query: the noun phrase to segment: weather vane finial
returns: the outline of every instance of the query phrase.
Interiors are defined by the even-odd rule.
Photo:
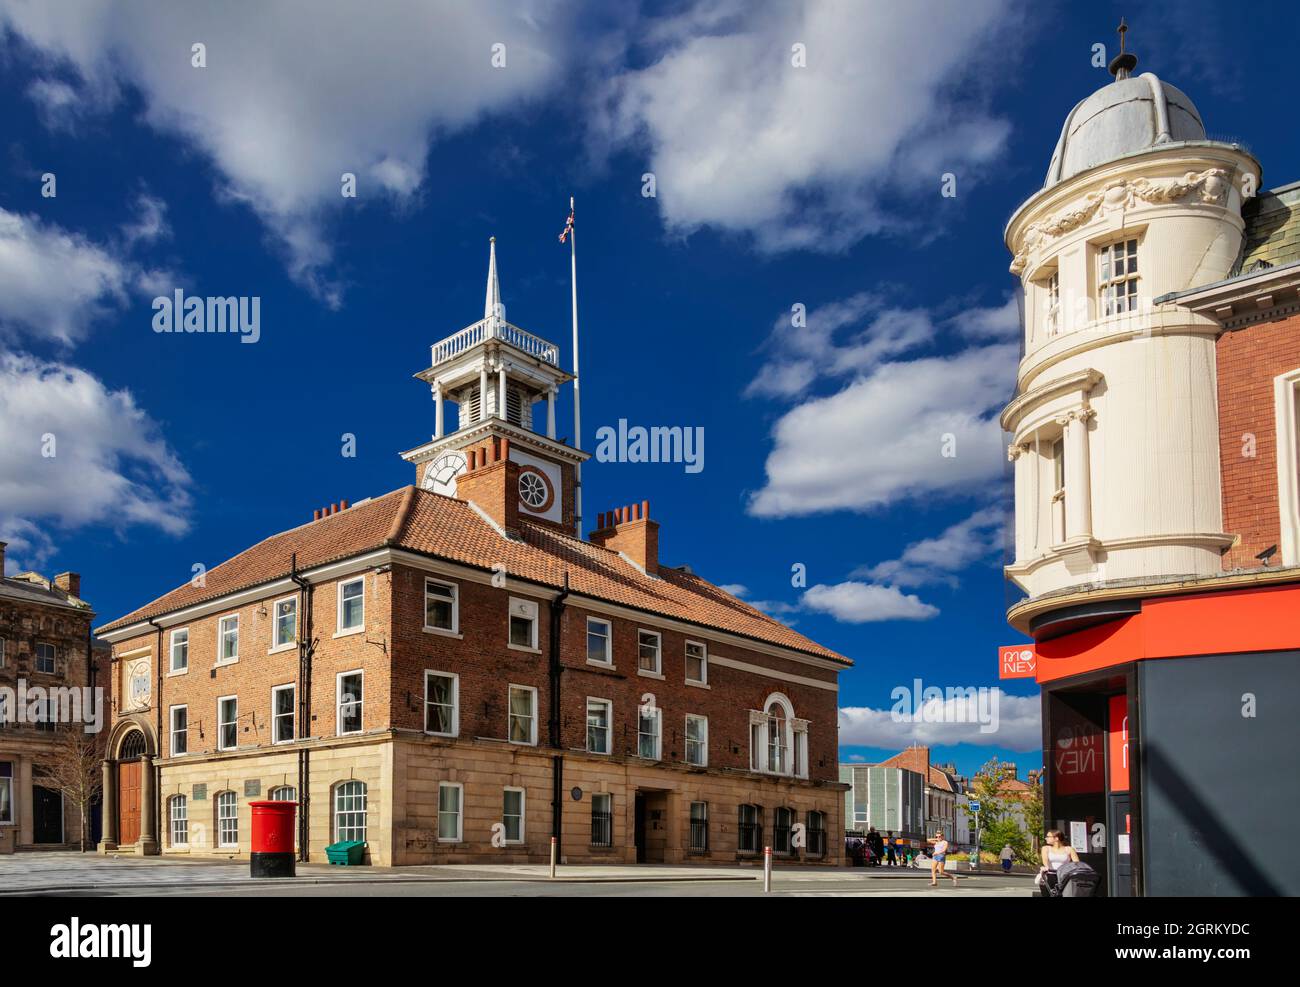
[[[1137,57],[1131,53],[1127,52],[1125,44],[1128,27],[1123,16],[1117,30],[1120,41],[1120,51],[1107,67],[1117,81],[1129,78],[1132,71],[1137,65]]]

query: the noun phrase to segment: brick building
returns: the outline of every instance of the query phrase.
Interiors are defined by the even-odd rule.
[[[0,541],[0,854],[31,848],[50,848],[78,846],[81,828],[76,805],[64,798],[58,787],[41,775],[58,752],[62,730],[84,728],[50,715],[51,699],[59,711],[66,705],[55,690],[93,688],[104,685],[90,635],[94,612],[81,597],[80,576],[69,571],[48,579],[33,571],[3,576],[6,543]],[[75,715],[85,710],[83,693],[65,707]]]
[[[573,534],[580,516],[579,467],[587,454],[555,438],[554,395],[572,377],[559,368],[557,347],[503,320],[493,244],[484,318],[432,347],[431,366],[417,375],[434,393],[432,440],[402,454],[414,467],[416,484],[363,502],[331,505],[301,527],[273,535],[186,585],[99,629],[111,646],[122,696],[109,738],[103,848],[142,852],[247,855],[252,799],[287,799],[299,802],[299,855],[317,861],[334,840],[361,839],[375,864],[545,861],[554,835],[567,862],[730,861],[758,855],[767,843],[782,857],[835,863],[842,857],[843,787],[837,781],[837,675],[851,663],[691,573],[659,563],[657,523],[644,502],[601,513],[587,541]],[[535,431],[533,405],[545,401],[545,427]],[[446,401],[457,405],[456,429],[447,429]]]
[[[1275,782],[1288,775],[1296,734],[1288,699],[1300,685],[1300,474],[1297,463],[1300,368],[1300,189],[1293,184],[1262,193],[1260,163],[1241,145],[1210,138],[1189,96],[1151,74],[1132,75],[1137,57],[1124,51],[1111,65],[1115,80],[1084,99],[1067,117],[1042,189],[1023,204],[1007,225],[1006,240],[1025,293],[1024,351],[1017,395],[1002,414],[1016,483],[1016,556],[1006,573],[1027,594],[1009,609],[1009,623],[1036,639],[1038,681],[1043,689],[1046,818],[1099,870],[1113,895],[1288,895],[1300,877],[1300,863],[1275,849],[1288,843],[1298,805],[1295,787]]]

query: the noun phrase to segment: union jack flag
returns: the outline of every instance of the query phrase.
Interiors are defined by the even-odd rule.
[[[572,208],[566,220],[565,226],[558,238],[561,244],[567,242],[567,239],[574,229],[574,213]]]

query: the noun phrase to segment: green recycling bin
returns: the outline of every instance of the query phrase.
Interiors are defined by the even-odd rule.
[[[343,841],[326,847],[327,862],[332,865],[354,866],[363,864],[366,843],[361,841]]]

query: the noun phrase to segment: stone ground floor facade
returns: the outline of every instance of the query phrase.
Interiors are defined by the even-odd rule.
[[[341,839],[364,839],[367,862],[376,865],[542,863],[549,861],[555,799],[561,807],[561,862],[573,864],[693,863],[714,864],[761,859],[763,846],[772,845],[778,862],[842,864],[844,785],[745,772],[726,771],[481,740],[443,739],[385,731],[369,735],[324,739],[267,748],[147,761],[153,784],[142,783],[138,822],[125,817],[115,779],[130,779],[137,769],[108,760],[105,765],[104,851],[244,858],[250,853],[251,802],[270,798],[300,801],[300,760],[305,756],[308,859],[324,862],[326,845]]]
[[[8,727],[0,731],[0,854],[27,849],[75,848],[80,846],[81,826],[78,807],[54,786],[42,783],[41,766],[54,756],[55,743],[50,735],[28,728]],[[97,836],[92,830],[92,820],[99,815],[97,806],[87,819],[86,840],[92,846]]]

